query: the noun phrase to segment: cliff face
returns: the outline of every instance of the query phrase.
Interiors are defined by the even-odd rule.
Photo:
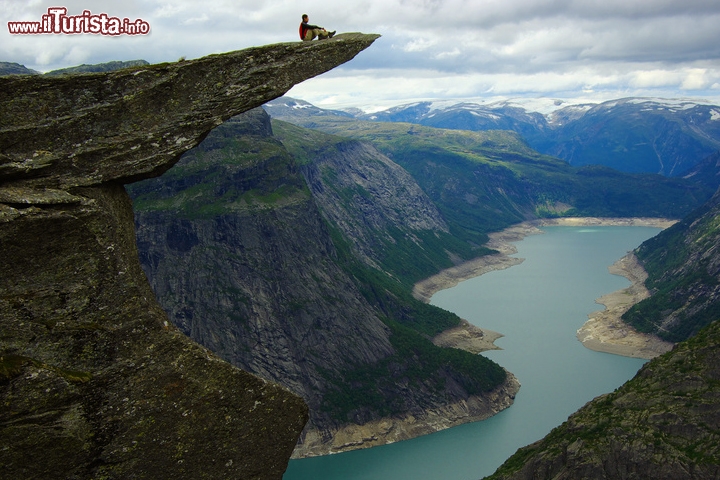
[[[352,33],[326,42],[279,44],[173,64],[155,65],[110,73],[55,77],[29,76],[0,78],[0,305],[0,468],[3,478],[280,478],[308,413],[300,397],[229,365],[178,332],[158,305],[138,262],[131,205],[122,184],[162,173],[224,120],[283,94],[291,86],[349,60],[378,37]]]
[[[644,243],[636,250],[636,254],[648,273],[646,284],[652,295],[626,312],[623,319],[641,331],[656,334],[666,340],[674,342],[685,340],[695,334],[702,328],[720,317],[720,205],[720,190],[710,201],[677,224]]]
[[[328,377],[354,364],[374,363],[390,354],[389,331],[361,295],[354,283],[333,261],[337,254],[329,233],[300,175],[282,146],[270,136],[269,118],[259,109],[232,119],[213,131],[198,148],[189,152],[169,174],[157,180],[135,184],[130,191],[135,199],[138,243],[143,265],[160,302],[180,329],[230,362],[289,387],[304,398],[315,412],[315,423],[328,424],[320,412],[322,393],[328,390]],[[227,142],[236,143],[230,152]],[[239,161],[226,157],[233,153]]]
[[[430,231],[448,233],[448,227],[435,206],[406,171],[370,146],[356,141],[349,140],[333,146],[332,150],[321,149],[317,152],[313,163],[302,167],[303,174],[308,180],[308,185],[328,220],[341,228],[345,236],[352,242],[354,250],[369,264],[378,264],[385,257],[384,248],[397,241],[388,232],[393,228],[408,232]]]
[[[284,129],[277,137],[267,115],[259,109],[237,116],[213,131],[197,148],[185,154],[176,167],[161,177],[131,186],[136,212],[138,240],[142,263],[159,300],[174,323],[193,338],[236,365],[281,384],[304,397],[310,408],[310,420],[294,455],[305,456],[365,447],[428,433],[456,424],[487,417],[510,404],[518,386],[513,377],[482,356],[436,347],[413,327],[420,308],[433,309],[407,296],[415,305],[387,291],[397,284],[372,266],[384,264],[388,246],[394,242],[421,243],[423,238],[445,234],[445,224],[430,202],[405,172],[374,149],[354,141],[316,137],[307,143],[299,138],[316,133]],[[486,384],[477,379],[486,375],[492,379]]]
[[[598,397],[573,415],[541,441],[520,449],[490,479],[555,479],[626,479],[641,478],[664,479],[717,479],[720,474],[720,401],[720,351],[717,347],[720,336],[720,324],[715,322],[688,341],[678,344],[674,350],[653,360],[641,369],[637,376],[613,393]]]

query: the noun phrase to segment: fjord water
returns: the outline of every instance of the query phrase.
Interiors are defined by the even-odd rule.
[[[489,475],[519,448],[540,439],[588,401],[601,394],[610,392],[632,377],[643,364],[643,360],[596,352],[587,349],[576,339],[575,332],[587,319],[587,314],[602,308],[595,303],[595,298],[630,285],[625,278],[609,274],[606,268],[643,241],[659,233],[659,228],[607,226],[603,227],[544,227],[544,234],[530,236],[515,244],[523,263],[505,270],[491,272],[434,294],[431,303],[456,313],[475,325],[502,333],[504,337],[495,342],[502,350],[482,353],[516,375],[522,385],[512,407],[485,421],[466,424],[423,437],[374,448],[321,457],[291,461],[283,480],[384,480],[427,479],[470,480]]]

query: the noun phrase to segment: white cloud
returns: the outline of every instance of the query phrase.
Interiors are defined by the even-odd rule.
[[[451,51],[449,51],[441,52],[434,57],[437,59],[441,59],[455,57],[462,55],[462,52],[456,47]]]
[[[703,89],[708,87],[711,82],[707,79],[707,69],[696,68],[698,69],[692,69],[687,72],[680,86],[681,89],[686,90],[698,90]]]
[[[175,17],[185,11],[187,7],[183,5],[175,3],[162,3],[150,14],[155,18],[170,18]]]
[[[629,85],[638,88],[650,88],[671,86],[678,84],[682,75],[680,71],[671,71],[659,69],[632,72],[629,82]]]
[[[401,47],[402,50],[406,52],[420,52],[425,51],[436,44],[433,40],[421,38],[417,38],[411,40]]]
[[[181,22],[182,25],[191,25],[195,23],[203,23],[208,22],[209,18],[207,14],[203,13],[203,14],[197,17],[193,17],[188,19]]]
[[[326,0],[277,0],[271,3],[254,0],[216,0],[208,3],[191,0],[67,0],[63,3],[73,15],[86,9],[115,16],[142,19],[151,24],[150,36],[115,38],[92,36],[13,36],[5,30],[7,21],[39,20],[50,4],[35,0],[0,0],[0,60],[17,62],[42,71],[74,64],[143,58],[151,62],[173,61],[182,56],[189,58],[272,43],[295,41],[301,13],[308,13],[312,22],[340,32],[381,33],[382,37],[348,64],[296,87],[297,96],[313,102],[377,103],[452,96],[475,97],[486,95],[580,95],[583,91],[598,95],[705,95],[717,93],[720,77],[720,4],[717,0],[512,0],[350,0],[332,5]]]

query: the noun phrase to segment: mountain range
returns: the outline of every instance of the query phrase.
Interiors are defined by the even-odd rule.
[[[302,396],[310,407],[310,419],[294,455],[301,456],[335,452],[398,440],[488,416],[511,404],[518,385],[514,378],[493,362],[467,352],[433,345],[433,336],[460,323],[456,316],[414,299],[409,292],[413,281],[452,264],[451,257],[466,258],[473,254],[470,248],[451,236],[438,210],[407,173],[368,144],[285,125],[271,125],[268,115],[259,108],[222,124],[164,176],[129,186],[136,213],[136,228],[141,262],[161,305],[180,329],[236,366],[283,385]],[[293,155],[303,145],[304,156]]]
[[[134,60],[132,61],[114,61],[98,64],[86,64],[50,71],[43,74],[35,70],[29,69],[22,65],[11,62],[0,62],[0,76],[13,75],[43,75],[52,76],[83,73],[88,73],[107,72],[137,66],[144,66],[150,64],[144,60]]]
[[[682,178],[643,173],[625,173],[602,166],[575,167],[558,158],[535,151],[516,131],[458,131],[409,123],[360,120],[345,112],[326,111],[291,99],[280,99],[263,106],[273,119],[258,110],[222,124],[164,176],[129,186],[136,210],[136,226],[141,262],[161,305],[181,330],[235,365],[283,385],[302,396],[310,406],[310,420],[294,455],[305,456],[371,446],[484,417],[510,404],[515,391],[508,373],[495,377],[496,364],[478,365],[478,358],[432,345],[435,335],[459,324],[458,318],[413,299],[410,293],[414,283],[440,270],[492,251],[484,247],[488,234],[524,220],[553,216],[683,217],[713,196],[714,189],[699,177]],[[458,417],[456,406],[462,404],[470,413]],[[404,419],[416,419],[411,432]]]
[[[437,204],[447,220],[463,216],[455,225],[458,231],[486,232],[496,230],[518,221],[539,216],[658,216],[679,218],[710,197],[718,186],[715,164],[704,158],[686,178],[644,173],[628,173],[597,164],[575,167],[556,157],[538,152],[522,135],[511,130],[460,130],[421,126],[413,123],[360,120],[346,113],[324,110],[296,100],[283,98],[268,103],[264,107],[272,117],[312,129],[354,138],[369,142],[408,171]],[[454,188],[458,182],[463,184],[462,188]],[[707,163],[706,170],[699,170]]]
[[[632,215],[641,214],[639,210],[655,208],[669,212],[669,206],[653,195],[664,181],[680,181],[672,198],[678,199],[677,192],[699,188],[705,193],[696,198],[697,206],[675,214],[682,221],[644,243],[634,252],[649,274],[646,284],[653,295],[627,312],[625,320],[640,329],[680,343],[670,352],[649,362],[633,379],[616,391],[593,400],[541,441],[520,450],[491,477],[517,479],[716,478],[719,473],[720,418],[718,353],[718,290],[720,271],[718,193],[711,197],[703,196],[717,190],[720,167],[716,153],[712,153],[693,166],[683,178],[643,174],[625,174],[602,166],[562,167],[570,177],[588,177],[587,190],[595,205],[607,209],[600,215],[607,216],[612,208],[637,208]],[[551,188],[561,168],[537,152],[513,163],[510,159],[528,144],[516,133],[490,131],[454,133],[445,129],[424,130],[415,123],[360,121],[345,112],[331,112],[281,98],[264,106],[272,115],[312,129],[359,138],[369,142],[409,171],[447,217],[449,225],[469,225],[457,212],[467,212],[476,198],[483,198],[482,204],[491,206],[500,218],[513,211],[527,215],[587,214],[591,201],[579,210],[577,196],[567,204],[546,192],[568,191],[566,180],[561,182],[563,188]],[[477,184],[492,185],[502,194],[505,202],[475,195]],[[612,196],[602,177],[611,186],[630,189]],[[488,228],[501,228],[487,216],[480,223]],[[545,189],[542,195],[527,186],[535,181]],[[509,188],[509,180],[519,180],[524,187]],[[479,170],[479,165],[495,164],[493,170]],[[524,192],[535,192],[522,202]],[[477,218],[477,211],[465,218]]]
[[[656,173],[668,176],[682,176],[708,156],[720,149],[720,107],[696,100],[676,100],[649,98],[624,98],[596,104],[573,104],[547,99],[501,101],[485,104],[474,103],[418,102],[371,113],[356,111],[331,111],[337,115],[378,122],[404,122],[440,128],[474,131],[507,130],[518,132],[536,151],[565,160],[573,166],[604,165],[621,171]],[[290,99],[298,109],[297,114],[312,114],[322,111],[308,104]],[[282,100],[269,103],[272,109],[281,108]],[[284,112],[285,119],[294,115],[290,112]]]

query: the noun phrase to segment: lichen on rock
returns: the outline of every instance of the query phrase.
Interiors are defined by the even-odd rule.
[[[122,184],[161,174],[226,119],[282,95],[295,84],[348,61],[374,41],[377,35],[345,34],[324,42],[275,44],[178,63],[144,66],[107,73],[47,77],[35,75],[0,78],[0,362],[0,477],[9,478],[281,478],[308,413],[305,403],[287,390],[231,366],[175,330],[157,303],[138,262],[131,203]]]

